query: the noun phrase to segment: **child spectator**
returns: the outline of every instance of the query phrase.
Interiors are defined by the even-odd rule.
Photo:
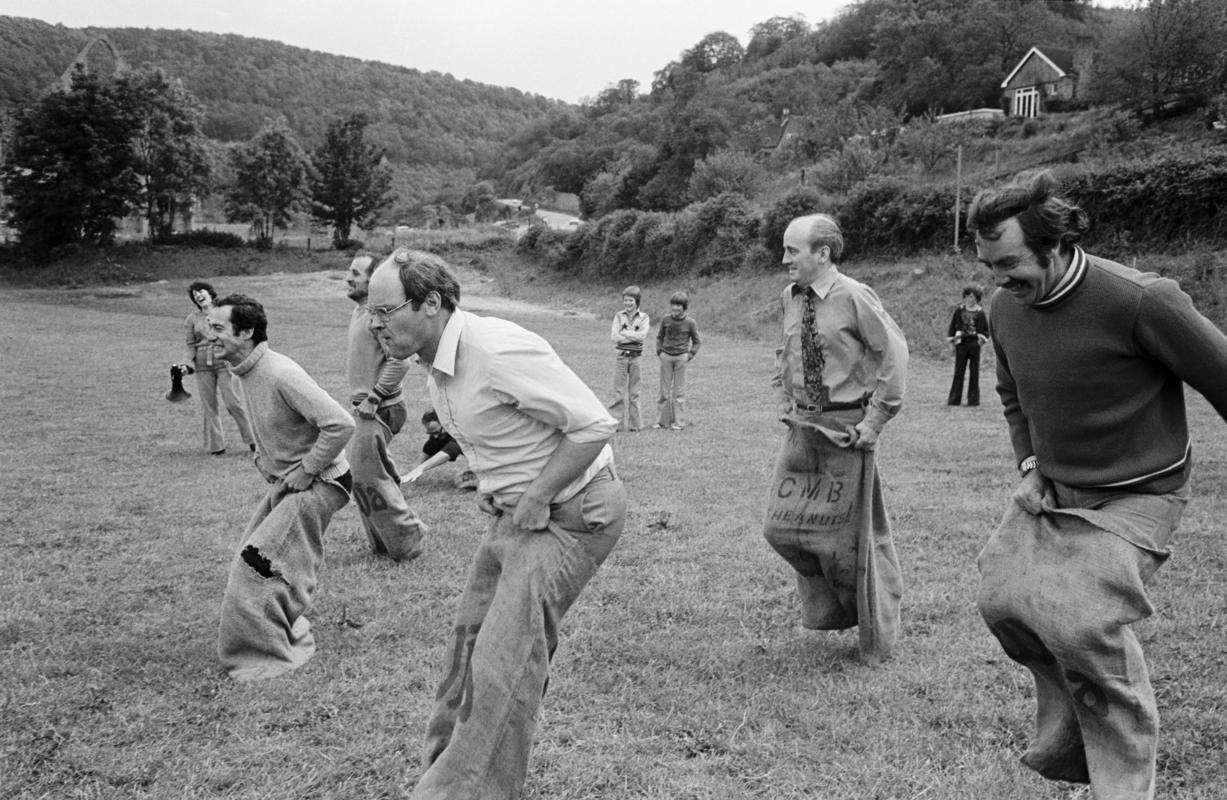
[[[423,414],[421,420],[429,435],[422,449],[425,459],[402,479],[402,485],[413,483],[426,472],[450,461],[454,461],[464,454],[455,439],[441,426],[436,412],[432,409]],[[457,474],[453,482],[457,489],[477,489],[477,480],[473,471],[466,468]]]
[[[608,406],[609,413],[618,421],[618,430],[638,431],[641,427],[640,386],[640,359],[650,326],[649,316],[640,309],[641,289],[633,284],[622,291],[623,309],[615,314],[611,328],[611,338],[617,350],[614,378],[614,398]]]
[[[659,429],[682,430],[686,424],[685,413],[685,375],[687,363],[697,355],[701,344],[695,320],[687,315],[688,295],[683,291],[676,291],[670,297],[670,316],[665,318],[658,331],[656,349],[660,362],[660,385],[658,407],[659,414],[658,421],[653,427]]]
[[[981,345],[988,341],[988,327],[986,314],[981,306],[982,289],[974,283],[963,287],[962,302],[955,310],[948,328],[948,340],[953,344],[955,351],[955,370],[947,401],[948,405],[959,406],[962,398],[965,371],[969,371],[967,391],[967,406],[978,406],[980,401],[979,384],[979,362]]]

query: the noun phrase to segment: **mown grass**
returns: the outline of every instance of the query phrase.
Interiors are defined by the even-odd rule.
[[[429,473],[409,498],[433,528],[424,557],[400,567],[370,557],[352,505],[334,519],[312,621],[321,650],[293,676],[252,686],[234,684],[219,673],[213,653],[217,606],[236,538],[264,487],[244,457],[201,454],[197,406],[164,402],[168,363],[178,360],[187,298],[177,282],[62,290],[4,289],[5,378],[0,387],[8,422],[0,436],[10,479],[0,487],[0,672],[0,798],[393,798],[411,781],[455,602],[483,522],[471,494],[454,491],[446,469]],[[619,434],[614,449],[632,501],[625,538],[566,619],[525,796],[531,798],[689,800],[735,798],[1027,800],[1070,797],[1072,787],[1044,782],[1015,763],[1031,731],[1031,686],[1025,672],[1003,656],[974,611],[975,555],[998,518],[1014,478],[1004,425],[987,375],[980,409],[945,407],[948,364],[923,354],[912,361],[906,409],[884,434],[880,462],[906,582],[903,637],[896,659],[876,669],[857,663],[855,634],[800,632],[790,571],[760,538],[763,495],[781,430],[769,411],[770,322],[757,334],[716,334],[715,297],[734,297],[731,284],[697,285],[694,293],[706,341],[688,376],[693,425],[685,432]],[[1194,499],[1174,543],[1176,553],[1152,585],[1156,616],[1139,626],[1158,690],[1164,730],[1160,748],[1161,796],[1181,800],[1221,798],[1223,748],[1227,747],[1223,517],[1227,457],[1222,422],[1199,396],[1190,398],[1195,453]],[[462,270],[467,306],[500,312],[543,334],[601,395],[612,376],[607,321],[617,297],[524,280],[484,255]],[[337,398],[344,395],[343,344],[349,309],[339,272],[218,277],[219,290],[250,292],[269,307],[271,344],[302,363]],[[924,279],[903,265],[877,267],[889,308],[897,297]],[[550,303],[554,313],[528,313],[493,297],[501,291]],[[416,460],[421,432],[413,429],[394,446],[404,463]],[[645,415],[650,419],[656,380],[645,360]],[[751,313],[763,298],[749,286],[737,309]],[[418,410],[428,401],[412,375],[408,394]]]

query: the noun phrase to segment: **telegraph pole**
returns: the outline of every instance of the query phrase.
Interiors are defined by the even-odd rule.
[[[956,170],[956,191],[954,205],[954,232],[953,249],[955,253],[959,252],[960,215],[962,156],[962,144],[957,145]]]

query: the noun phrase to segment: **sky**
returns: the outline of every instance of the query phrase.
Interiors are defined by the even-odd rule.
[[[713,31],[725,31],[747,44],[750,27],[771,17],[802,15],[810,25],[830,17],[849,0],[549,0],[533,2],[509,0],[227,0],[172,2],[155,0],[0,0],[0,15],[33,18],[72,28],[115,27],[187,29],[270,39],[309,49],[378,61],[521,90],[574,103],[626,78],[637,80],[646,92],[655,72]]]
[[[626,77],[640,82],[642,92],[650,87],[653,74],[710,33],[723,30],[747,45],[751,26],[775,16],[801,16],[811,25],[831,18],[851,0],[586,0],[530,2],[507,0],[189,0],[0,0],[0,15],[33,18],[72,28],[111,27],[186,29],[270,39],[313,50],[383,62],[521,90],[572,103],[595,95]],[[1100,0],[1099,5],[1119,5],[1129,0]]]

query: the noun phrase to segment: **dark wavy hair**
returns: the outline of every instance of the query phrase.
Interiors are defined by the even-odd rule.
[[[239,294],[231,294],[215,302],[217,307],[231,306],[231,324],[235,333],[246,330],[252,330],[252,344],[258,344],[267,340],[267,319],[264,308],[260,303],[247,295]]]
[[[216,305],[218,295],[212,284],[202,281],[195,281],[189,285],[187,292],[194,305],[199,309],[201,305],[196,301],[195,292],[202,290],[209,294]]]
[[[1001,225],[1010,218],[1017,218],[1026,246],[1035,254],[1040,265],[1046,269],[1049,265],[1049,253],[1055,246],[1062,255],[1068,254],[1089,228],[1089,219],[1083,210],[1058,194],[1059,184],[1049,171],[1041,171],[1036,173],[1020,175],[1014,181],[997,188],[982,190],[974,198],[968,210],[967,228],[982,238],[993,241],[1001,237]]]

